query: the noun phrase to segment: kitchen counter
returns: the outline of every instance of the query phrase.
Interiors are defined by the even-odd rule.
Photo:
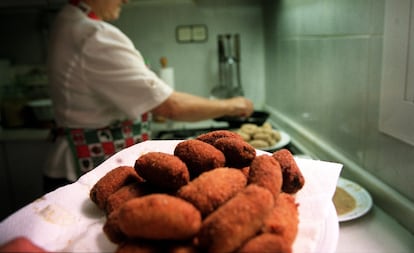
[[[0,129],[0,141],[29,141],[42,140],[46,140],[48,137],[49,133],[49,129],[24,128],[18,128],[14,129]]]
[[[394,219],[375,205],[372,210],[366,215],[354,220],[340,223],[340,228],[339,239],[336,253],[409,253],[414,251],[414,235],[404,228]]]

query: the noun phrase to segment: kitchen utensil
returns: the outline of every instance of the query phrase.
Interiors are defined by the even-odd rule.
[[[230,97],[231,93],[231,90],[227,87],[226,82],[227,84],[227,75],[225,70],[226,58],[226,52],[224,42],[224,35],[218,35],[217,44],[218,49],[219,69],[219,84],[213,87],[211,91],[211,93],[214,97],[219,98],[226,98]]]
[[[223,98],[227,98],[244,95],[244,93],[241,85],[239,61],[240,57],[240,36],[237,34],[234,35],[230,34],[222,34],[217,37],[218,56],[219,62],[219,84],[212,89],[211,93],[214,97]]]
[[[239,44],[237,41],[240,35],[236,34],[235,35],[229,34],[225,34],[226,42],[226,58],[224,64],[224,70],[226,78],[225,81],[230,93],[231,97],[243,95],[240,84],[239,61],[236,56],[239,54],[238,49]]]
[[[240,71],[240,60],[241,62],[240,55],[240,38],[239,34],[236,34],[234,37],[234,58],[236,62],[236,70],[237,72],[236,77],[237,81],[232,93],[236,96],[243,96],[244,94],[244,93],[241,82]]]

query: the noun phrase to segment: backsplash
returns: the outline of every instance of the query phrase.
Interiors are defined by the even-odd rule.
[[[385,1],[372,0],[368,1],[352,0],[324,1],[286,0],[277,2],[267,1],[265,10],[266,60],[266,103],[273,112],[275,122],[281,125],[320,159],[344,162],[349,161],[350,166],[345,165],[342,176],[350,178],[369,188],[368,179],[361,176],[369,176],[395,190],[400,197],[391,201],[407,200],[408,206],[413,209],[414,195],[412,184],[414,157],[414,147],[382,133],[378,130],[379,99],[382,71],[382,48]],[[395,206],[381,206],[395,215],[399,212],[400,219],[407,219],[402,211]],[[380,205],[384,197],[372,187],[374,198]],[[414,231],[414,223],[404,223]]]

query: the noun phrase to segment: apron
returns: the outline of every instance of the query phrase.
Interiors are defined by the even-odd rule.
[[[66,128],[65,133],[77,166],[77,176],[80,177],[80,176],[96,167],[112,155],[123,149],[131,146],[137,143],[145,141],[150,139],[150,129],[151,113],[146,113],[141,116],[141,119],[134,122],[131,120],[127,120],[113,124],[109,126],[97,129]]]

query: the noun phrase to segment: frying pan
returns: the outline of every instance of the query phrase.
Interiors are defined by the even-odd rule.
[[[249,123],[255,124],[259,126],[263,124],[268,118],[269,117],[269,113],[264,111],[254,111],[250,117],[237,117],[225,116],[213,119],[216,121],[222,122],[226,122],[229,124],[229,128],[239,128],[242,124]]]

